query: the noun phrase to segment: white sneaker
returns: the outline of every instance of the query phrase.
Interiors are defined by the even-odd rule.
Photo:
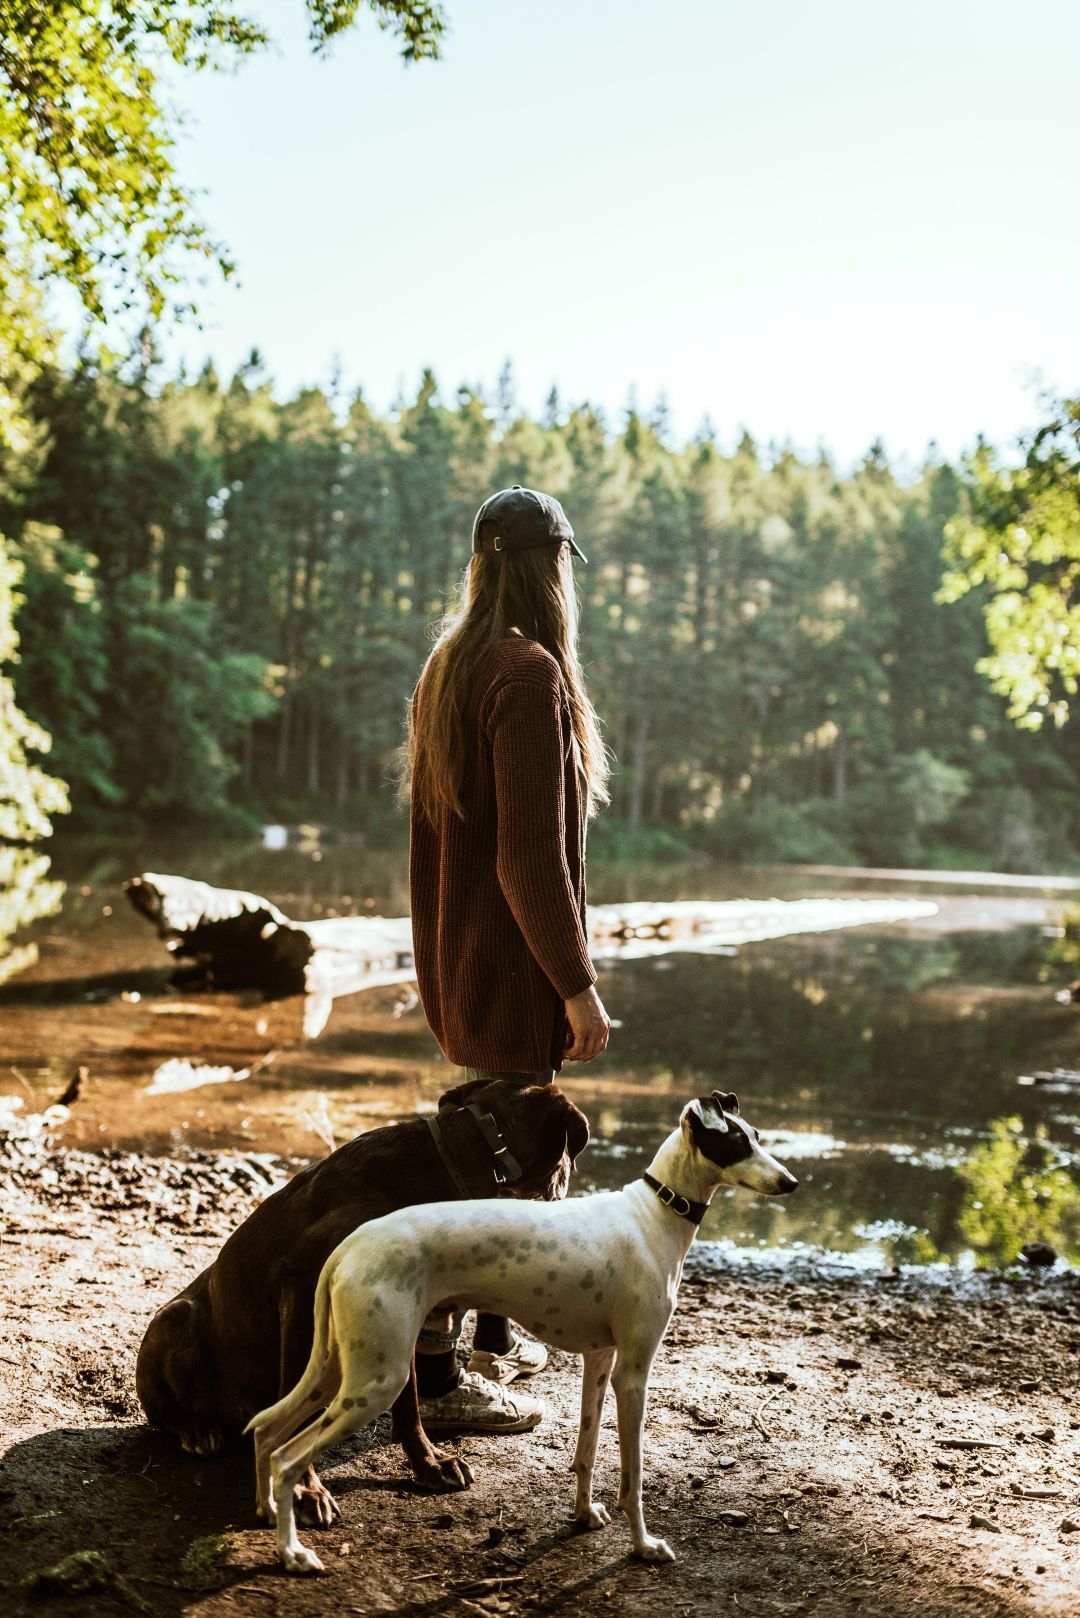
[[[532,1376],[544,1369],[548,1361],[548,1354],[544,1345],[534,1340],[521,1337],[514,1333],[512,1346],[504,1355],[474,1348],[468,1363],[468,1370],[498,1384],[508,1384],[519,1378]]]
[[[457,1389],[439,1398],[419,1400],[420,1421],[428,1432],[455,1430],[512,1433],[530,1430],[540,1424],[546,1408],[541,1401],[518,1394],[511,1394],[503,1385],[466,1370]]]

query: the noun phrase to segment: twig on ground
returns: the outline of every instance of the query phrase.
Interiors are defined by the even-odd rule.
[[[507,1584],[517,1584],[525,1581],[525,1574],[513,1574],[490,1577],[474,1581],[459,1587],[455,1593],[461,1595],[475,1595],[498,1589]]]
[[[763,1412],[768,1405],[782,1390],[782,1385],[778,1385],[765,1397],[753,1415],[753,1421],[766,1440],[771,1441],[773,1435],[765,1426],[761,1418]]]
[[[970,1450],[999,1448],[1003,1449],[1009,1447],[1001,1442],[979,1439],[951,1438],[939,1438],[934,1441],[940,1447],[964,1450]]]

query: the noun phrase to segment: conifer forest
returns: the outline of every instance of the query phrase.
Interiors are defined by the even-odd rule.
[[[519,406],[508,366],[491,398],[475,388],[444,389],[426,372],[416,394],[386,413],[332,385],[281,397],[257,354],[233,376],[171,376],[94,357],[41,370],[25,401],[39,453],[30,478],[4,486],[0,523],[19,571],[15,695],[27,718],[54,738],[47,767],[70,787],[73,826],[121,830],[162,824],[237,830],[259,818],[311,818],[385,841],[400,833],[393,783],[406,703],[438,618],[467,564],[472,514],[490,489],[519,481],[559,495],[590,560],[579,568],[582,661],[616,761],[614,802],[596,829],[602,847],[657,853],[689,846],[728,859],[1068,869],[1080,849],[1080,742],[1075,725],[1017,726],[986,674],[985,586],[952,601],[943,586],[945,534],[969,519],[988,452],[952,467],[929,452],[920,469],[897,471],[874,443],[854,469],[751,440],[720,444],[706,424],[688,445],[672,442],[664,403],[613,419],[552,392],[538,420]]]

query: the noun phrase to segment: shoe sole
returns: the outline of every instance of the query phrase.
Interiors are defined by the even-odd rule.
[[[535,1415],[520,1419],[516,1422],[503,1423],[496,1425],[480,1424],[463,1419],[454,1421],[446,1420],[440,1421],[421,1416],[421,1421],[425,1431],[429,1433],[459,1431],[465,1431],[483,1434],[514,1434],[531,1430],[540,1424],[543,1418],[542,1412]]]
[[[509,1375],[492,1375],[490,1369],[475,1365],[470,1361],[466,1369],[471,1373],[481,1375],[487,1380],[501,1386],[507,1386],[516,1381],[526,1379],[537,1374],[546,1368],[548,1363],[546,1359],[542,1365],[524,1367],[512,1370]]]

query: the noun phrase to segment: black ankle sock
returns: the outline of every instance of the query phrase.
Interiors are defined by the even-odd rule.
[[[439,1398],[453,1391],[458,1387],[461,1377],[456,1350],[452,1348],[435,1354],[416,1354],[417,1391],[420,1399]]]
[[[478,1312],[473,1344],[474,1349],[485,1351],[498,1355],[507,1354],[512,1347],[514,1340],[510,1321],[506,1318],[493,1314]]]

